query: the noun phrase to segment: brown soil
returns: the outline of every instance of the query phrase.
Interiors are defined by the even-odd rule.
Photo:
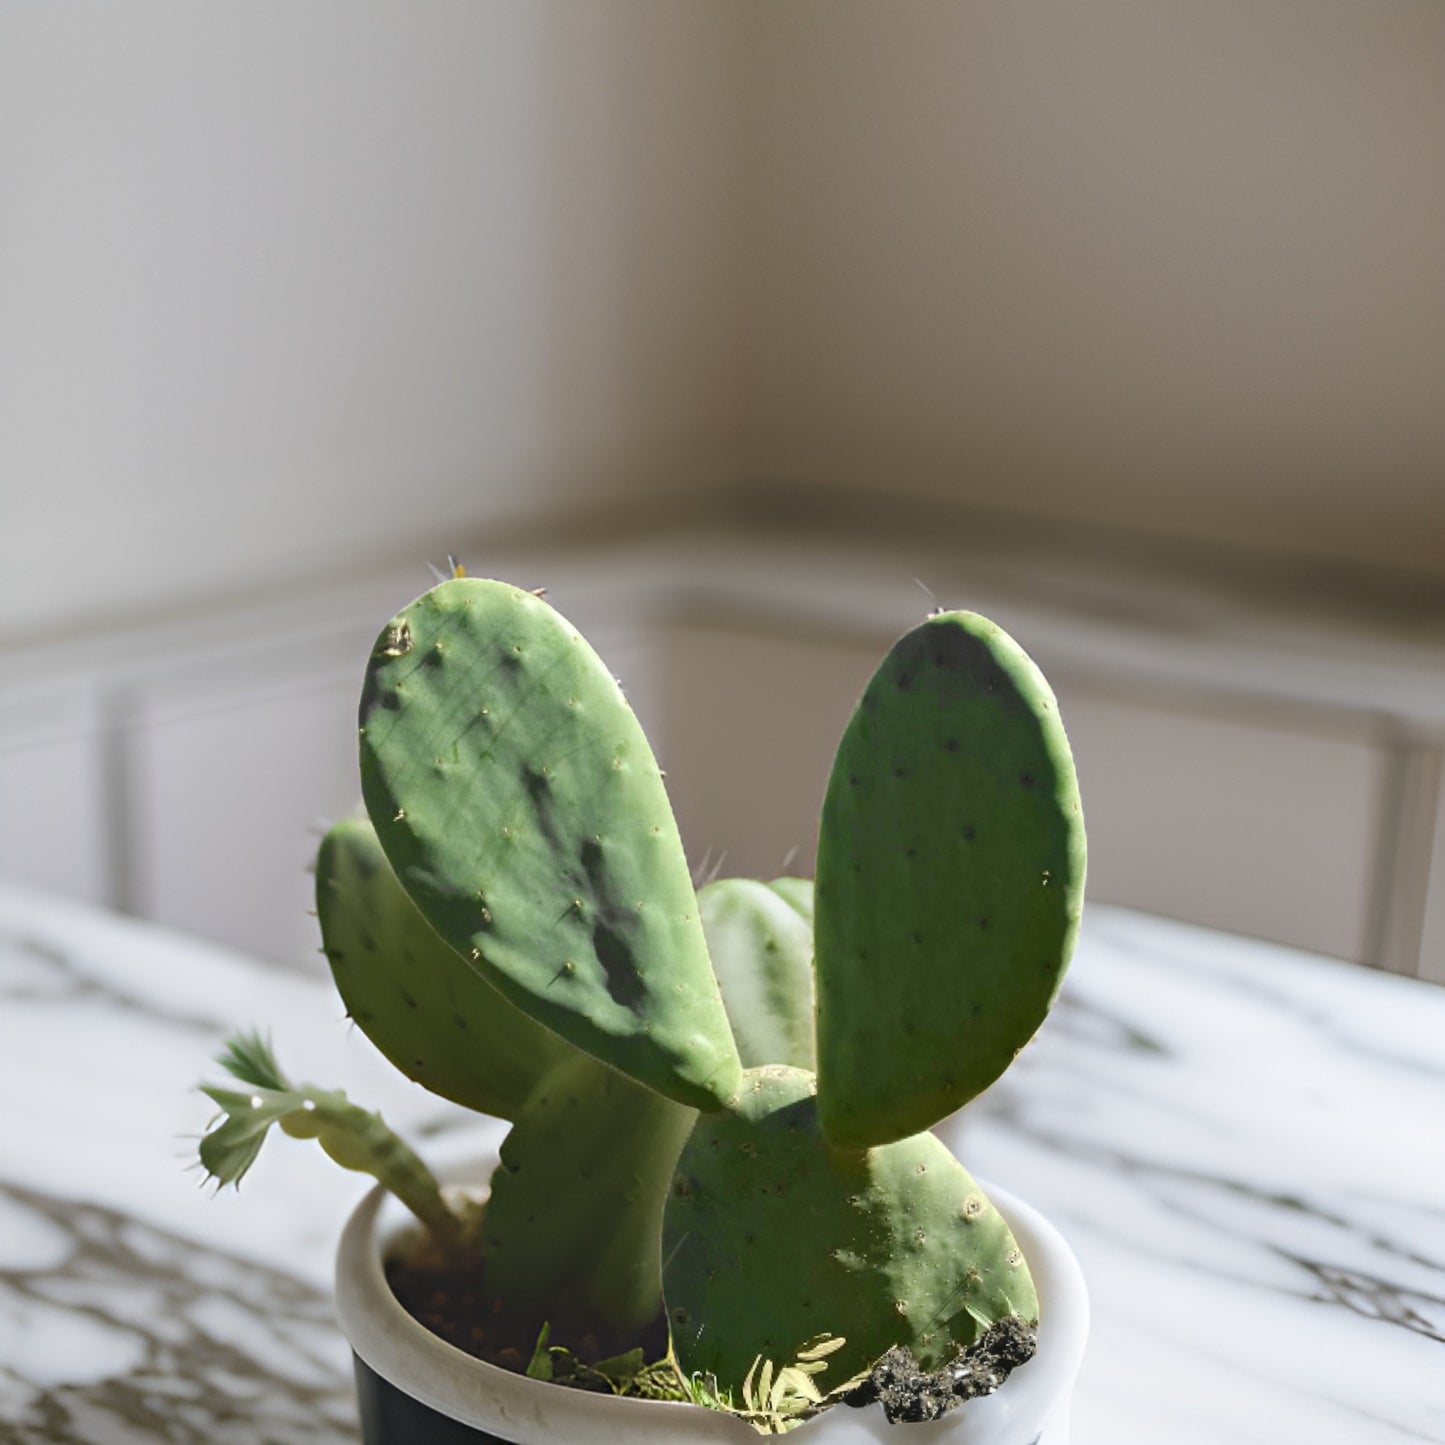
[[[385,1273],[395,1297],[412,1317],[438,1337],[473,1356],[524,1373],[528,1362],[516,1345],[497,1338],[494,1321],[485,1304],[484,1269],[480,1264],[467,1268],[430,1268],[388,1260]]]

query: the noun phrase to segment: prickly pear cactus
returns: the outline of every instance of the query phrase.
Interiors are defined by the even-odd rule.
[[[845,1379],[899,1343],[936,1365],[1003,1317],[1038,1315],[1029,1272],[1003,1219],[928,1127],[992,1083],[1035,1031],[1059,987],[1078,925],[1084,873],[1084,832],[1071,759],[1051,691],[1018,645],[988,621],[966,612],[935,615],[894,646],[865,692],[838,751],[821,820],[817,882],[724,880],[695,892],[656,761],[617,684],[577,631],[536,594],[459,576],[417,599],[382,631],[367,668],[360,715],[362,785],[371,822],[342,822],[326,838],[318,865],[318,910],[331,969],[351,1016],[404,1073],[441,1095],[514,1121],[485,1211],[450,1218],[447,1201],[375,1117],[318,1090],[292,1088],[253,1040],[221,1061],[254,1092],[212,1090],[228,1118],[202,1145],[217,1177],[240,1178],[272,1122],[299,1133],[323,1126],[371,1172],[396,1178],[431,1227],[483,1252],[487,1293],[508,1347],[529,1350],[543,1324],[556,1342],[622,1351],[655,1335],[664,1302],[678,1362],[739,1395],[759,1358],[785,1365],[821,1334],[844,1339],[831,1373]]]

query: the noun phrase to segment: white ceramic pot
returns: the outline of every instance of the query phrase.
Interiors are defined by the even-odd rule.
[[[678,1403],[621,1398],[573,1390],[520,1376],[473,1358],[432,1334],[405,1312],[386,1283],[382,1263],[392,1242],[415,1224],[396,1200],[378,1186],[361,1201],[344,1230],[338,1250],[336,1304],[341,1326],[354,1351],[366,1445],[448,1445],[490,1440],[524,1445],[753,1445],[761,1437],[736,1417]],[[1088,1334],[1089,1304],[1082,1272],[1066,1241],[1036,1210],[1005,1191],[979,1181],[1011,1227],[1031,1267],[1041,1303],[1038,1353],[992,1396],[967,1402],[939,1422],[890,1426],[877,1405],[862,1409],[838,1405],[788,1434],[802,1445],[1068,1445],[1070,1400]],[[453,1177],[478,1177],[476,1171],[457,1171]]]

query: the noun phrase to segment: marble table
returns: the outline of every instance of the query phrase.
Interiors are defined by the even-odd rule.
[[[1445,1440],[1445,990],[1105,907],[1092,909],[1062,1004],[1005,1081],[943,1129],[967,1164],[1041,1206],[1073,1242],[1091,1284],[1095,1323],[1074,1409],[1076,1445],[1378,1445]],[[477,1144],[476,1124],[397,1078],[343,1018],[323,975],[287,971],[53,897],[0,887],[0,1442],[327,1444],[356,1440],[347,1351],[330,1318],[329,1273],[338,1225],[367,1182],[332,1167],[313,1146],[275,1139],[241,1190],[212,1197],[188,1167],[211,1106],[191,1088],[228,1030],[265,1025],[293,1076],[338,1087],[384,1112],[434,1158]]]

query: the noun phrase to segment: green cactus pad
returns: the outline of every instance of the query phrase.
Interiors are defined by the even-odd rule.
[[[367,807],[396,876],[438,933],[517,1006],[579,1047],[684,1105],[715,1109],[734,1092],[741,1067],[709,961],[687,863],[659,770],[639,724],[610,673],[574,628],[537,596],[499,582],[460,578],[444,583],[411,604],[384,629],[370,660],[360,713],[362,784]]]
[[[807,923],[811,931],[814,918],[813,880],[808,878],[788,877],[779,877],[767,885],[770,889],[789,904]]]
[[[864,1147],[916,1134],[975,1096],[998,1077],[1039,1027],[1060,985],[1074,945],[1082,905],[1085,865],[1083,821],[1071,755],[1051,689],[1023,650],[997,626],[973,613],[939,613],[896,643],[870,682],[843,736],[826,793],[817,861],[815,939],[818,1000],[819,1111],[828,1137],[840,1146]]]
[[[661,1217],[676,1160],[697,1113],[658,1095],[586,1055],[580,1053],[545,1076],[521,1111],[501,1150],[501,1160],[482,1219],[482,1249],[487,1260],[486,1285],[496,1317],[506,1322],[516,1348],[530,1348],[543,1324],[550,1324],[552,1342],[578,1350],[590,1335],[587,1353],[597,1359],[641,1344],[666,1345],[661,1316]]]
[[[926,1134],[863,1152],[831,1149],[818,1127],[811,1074],[782,1066],[748,1071],[733,1109],[700,1118],[681,1155],[663,1221],[664,1290],[678,1363],[684,1374],[712,1371],[722,1386],[738,1388],[757,1357],[788,1365],[810,1338],[827,1332],[847,1342],[830,1360],[829,1379],[841,1381],[867,1368],[893,1344],[908,1344],[926,1368],[938,1368],[991,1323],[1010,1314],[1036,1321],[1039,1308],[1031,1277],[1006,1223],[938,1138]]]
[[[812,1070],[814,1065],[812,951],[811,916],[800,911],[798,883],[811,895],[811,886],[806,880],[786,879],[770,884],[744,879],[722,879],[699,889],[698,900],[708,946],[744,1068],[780,1063]]]
[[[431,1091],[463,1105],[497,1117],[512,1119],[544,1073],[577,1050],[508,1002],[433,931],[397,881],[369,822],[350,818],[333,825],[320,846],[316,872],[317,908],[326,956],[348,1014],[396,1068]]]

